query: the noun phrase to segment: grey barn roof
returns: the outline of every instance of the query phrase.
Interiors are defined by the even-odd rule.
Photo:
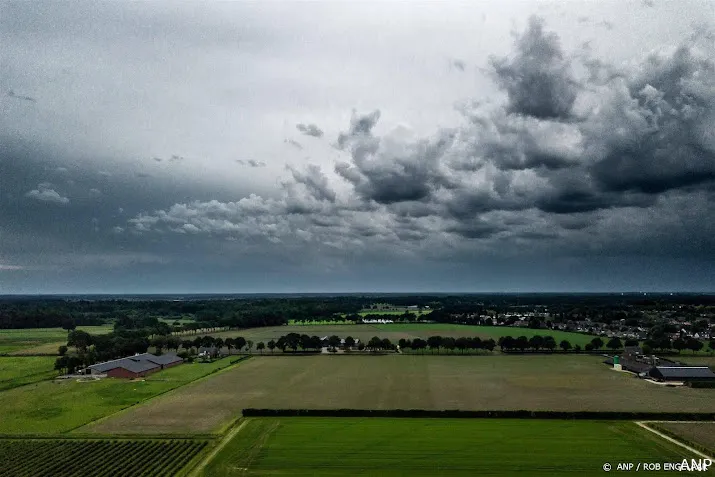
[[[89,366],[88,368],[98,372],[103,373],[116,368],[123,368],[135,373],[138,373],[154,369],[164,365],[172,364],[183,360],[174,354],[169,354],[158,356],[146,353],[136,355]]]
[[[715,378],[715,374],[707,367],[697,367],[693,366],[681,367],[663,367],[659,366],[655,368],[663,377],[678,378]]]

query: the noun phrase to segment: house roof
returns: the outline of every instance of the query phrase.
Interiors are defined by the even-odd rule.
[[[678,366],[666,367],[659,366],[655,368],[663,377],[678,378],[715,378],[715,373],[707,367],[684,366],[682,367]]]

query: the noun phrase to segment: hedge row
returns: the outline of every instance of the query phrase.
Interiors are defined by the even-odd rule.
[[[593,411],[564,412],[558,411],[497,410],[487,411],[400,409],[377,410],[365,409],[264,409],[248,408],[241,411],[244,417],[290,417],[294,416],[317,417],[401,417],[408,418],[412,417],[431,418],[508,418],[531,419],[576,419],[599,420],[670,420],[711,421],[715,420],[715,413],[643,412],[631,412],[609,411],[605,412]]]
[[[687,383],[688,386],[692,388],[715,388],[715,380],[711,381],[694,381]]]
[[[230,361],[231,366],[232,365],[234,364],[245,360],[251,358],[251,355],[244,355],[246,356],[241,356],[237,358]]]
[[[670,430],[660,426],[655,423],[647,423],[648,426],[678,441],[686,445],[706,454],[711,455],[715,453],[715,449],[711,449],[701,444],[693,442],[674,432]]]

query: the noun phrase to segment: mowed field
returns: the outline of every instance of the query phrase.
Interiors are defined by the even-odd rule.
[[[48,379],[58,375],[54,368],[55,357],[0,357],[0,391],[23,385]]]
[[[12,354],[16,355],[29,354],[58,354],[58,346],[66,344],[68,335],[67,331],[61,328],[37,328],[35,329],[6,329],[0,330],[0,354]],[[76,328],[92,334],[105,334],[112,331],[112,327],[108,325],[106,326],[81,326]]]
[[[497,341],[499,337],[509,335],[516,337],[523,335],[529,337],[536,335],[551,335],[558,343],[564,339],[569,340],[573,346],[579,343],[582,347],[592,340],[594,336],[568,332],[547,330],[536,330],[525,328],[462,325],[454,324],[426,323],[422,324],[408,323],[402,324],[395,323],[391,324],[371,324],[349,325],[344,324],[330,325],[321,324],[313,325],[294,325],[236,330],[215,333],[211,333],[212,336],[224,338],[241,336],[254,342],[276,340],[281,336],[292,332],[302,334],[322,336],[337,335],[342,338],[349,336],[365,341],[375,336],[389,339],[395,343],[401,339],[429,338],[431,336],[469,337],[478,336],[485,339],[493,338]]]
[[[660,422],[654,425],[657,428],[661,428],[674,433],[678,436],[686,440],[700,445],[710,450],[710,455],[715,457],[715,422]]]
[[[235,369],[183,387],[116,416],[81,428],[79,432],[114,433],[164,433],[215,432],[239,416],[242,408],[303,408],[332,409],[341,408],[374,409],[552,410],[561,411],[665,411],[698,412],[715,411],[715,402],[711,389],[672,388],[654,385],[628,374],[616,372],[601,363],[601,357],[575,355],[489,356],[482,357],[393,355],[375,356],[277,356],[253,357]]]
[[[248,418],[238,433],[203,470],[206,477],[298,475],[396,475],[400,476],[433,475],[506,476],[517,475],[540,476],[576,475],[583,476],[602,476],[604,463],[628,462],[680,462],[684,458],[693,458],[685,450],[669,443],[629,422],[537,420],[466,419],[310,418]]]
[[[208,364],[185,364],[150,375],[141,380],[110,379],[82,381],[72,379],[62,380],[46,380],[0,392],[0,402],[2,402],[2,416],[0,420],[0,434],[44,434],[63,433],[116,412],[230,366],[231,357]],[[24,360],[29,358],[15,358]]]

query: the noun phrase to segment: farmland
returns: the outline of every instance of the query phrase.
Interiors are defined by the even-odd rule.
[[[472,419],[302,418],[248,418],[238,433],[216,456],[204,470],[204,475],[225,477],[241,475],[487,475],[603,475],[603,464],[607,462],[679,461],[686,457],[685,451],[627,422],[563,421],[530,421],[527,426],[520,420]]]
[[[66,380],[44,381],[4,391],[0,394],[3,404],[3,417],[0,421],[0,434],[40,434],[63,433],[188,383],[229,366],[231,359],[227,358],[208,364],[185,364],[150,375],[144,379],[131,381],[116,379],[93,380],[81,382],[77,380]]]
[[[656,424],[651,424],[651,426],[668,431],[685,440],[699,445],[709,450],[709,455],[715,455],[715,422],[660,422]]]
[[[24,354],[28,353],[39,354],[58,354],[57,348],[61,345],[66,344],[67,338],[67,331],[61,328],[38,328],[34,329],[6,329],[0,330],[0,354]],[[112,326],[81,326],[76,329],[85,331],[91,334],[104,334],[108,333],[112,330]]]
[[[57,374],[53,369],[54,361],[54,357],[24,357],[20,358],[12,357],[0,357],[0,391],[27,384],[51,378]]]
[[[243,408],[254,407],[270,408],[445,409],[489,410],[493,409],[577,411],[669,411],[698,412],[715,411],[715,403],[710,389],[668,388],[654,385],[626,374],[614,372],[601,363],[602,358],[593,356],[494,356],[480,357],[391,355],[381,356],[287,356],[254,357],[237,368],[186,386],[121,414],[83,428],[80,432],[115,433],[164,433],[215,432],[238,416]]]
[[[28,477],[43,475],[58,477],[119,475],[124,476],[176,476],[189,463],[196,458],[206,446],[208,442],[200,440],[112,440],[55,439],[1,439],[0,444],[0,459],[3,476]]]
[[[418,324],[414,323],[389,323],[387,324],[361,324],[357,325],[341,324],[292,325],[249,329],[211,333],[212,336],[224,338],[241,336],[254,341],[263,341],[276,340],[281,336],[292,332],[303,334],[322,336],[335,334],[343,338],[350,336],[357,338],[365,342],[374,336],[388,339],[395,343],[401,339],[427,338],[438,335],[456,337],[465,336],[478,336],[485,339],[492,338],[496,340],[500,337],[510,335],[514,337],[523,335],[529,337],[536,335],[551,335],[558,342],[565,339],[570,341],[572,345],[579,344],[583,346],[592,340],[594,336],[582,334],[544,329],[536,330],[525,328],[487,326],[473,326],[453,324],[431,323]]]

